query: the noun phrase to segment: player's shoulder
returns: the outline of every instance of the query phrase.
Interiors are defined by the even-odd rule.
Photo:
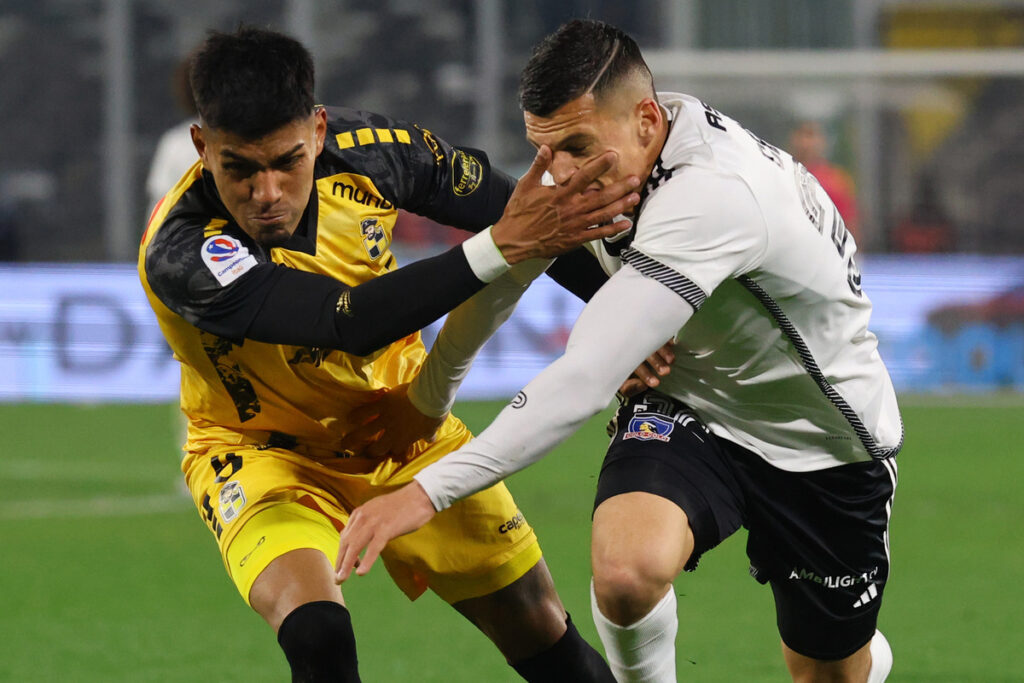
[[[169,246],[201,239],[204,232],[229,225],[234,221],[221,201],[211,176],[200,168],[194,173],[189,182],[165,197],[155,210],[144,238],[148,253],[160,253]]]
[[[161,219],[150,226],[142,262],[143,274],[151,288],[163,299],[175,298],[205,283],[211,286],[225,286],[265,257],[256,243],[237,225],[218,198],[211,178],[200,176],[166,208]]]
[[[324,148],[328,160],[333,160],[342,165],[366,165],[372,169],[374,161],[382,158],[399,157],[425,151],[433,153],[443,160],[443,153],[437,140],[430,131],[416,124],[375,112],[339,106],[329,106],[325,108],[327,115],[327,132]]]
[[[730,172],[740,174],[785,170],[789,156],[779,148],[755,134],[740,122],[717,109],[711,104],[693,96],[676,93],[658,93],[659,102],[669,114],[671,127],[662,152],[662,157],[668,167],[686,167],[688,171]]]
[[[437,171],[448,163],[445,145],[430,130],[416,124],[379,113],[351,108],[330,106],[325,108],[327,115],[327,130],[323,152],[318,159],[317,177],[322,178],[339,174],[357,174],[369,178],[380,192],[400,206],[416,183],[432,177]]]

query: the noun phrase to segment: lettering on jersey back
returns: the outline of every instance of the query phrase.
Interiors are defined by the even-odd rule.
[[[820,234],[822,233],[823,208],[814,189],[820,185],[801,163],[796,163],[794,167],[795,179],[802,207],[808,218]]]
[[[848,287],[855,296],[859,297],[863,295],[860,270],[853,257],[852,248],[848,249],[848,244],[852,245],[852,239],[842,217],[831,200],[827,200],[833,216],[830,228],[827,232],[824,226],[824,213],[825,207],[818,197],[827,195],[817,179],[800,163],[794,163],[794,178],[801,204],[808,219],[819,233],[828,237],[835,248],[840,259],[845,260]]]
[[[705,111],[705,116],[708,124],[715,128],[725,132],[726,128],[723,123],[723,115],[718,111],[706,103],[701,101]]]
[[[780,168],[783,168],[781,153],[779,149],[758,136],[748,129],[744,129],[747,134],[753,139],[758,146],[763,156]]]

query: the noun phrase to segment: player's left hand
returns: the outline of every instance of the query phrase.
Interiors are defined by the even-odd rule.
[[[425,416],[410,402],[407,395],[409,383],[398,385],[384,393],[377,399],[351,411],[350,416],[354,423],[359,425],[347,434],[338,444],[339,450],[352,452],[362,457],[381,458],[390,456],[399,459],[407,458],[414,443],[422,439],[431,443],[448,415],[437,418]]]
[[[668,375],[671,371],[671,365],[675,358],[674,346],[675,340],[671,339],[647,358],[621,386],[618,392],[627,398],[637,394],[648,388],[656,388],[660,383],[660,378]]]
[[[353,569],[359,577],[368,573],[382,550],[390,540],[420,528],[432,519],[436,512],[428,496],[418,482],[414,481],[393,492],[372,499],[354,510],[340,536],[340,542],[336,565],[335,582],[340,584],[349,578]],[[360,559],[359,554],[365,549],[365,553]]]

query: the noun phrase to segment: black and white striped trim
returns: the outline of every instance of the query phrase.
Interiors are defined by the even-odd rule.
[[[901,421],[901,433],[899,442],[893,448],[882,448],[876,441],[855,411],[828,381],[799,333],[778,304],[768,293],[749,277],[740,275],[736,280],[755,296],[773,318],[780,329],[796,350],[805,369],[819,387],[822,392],[844,417],[850,425],[869,454],[876,459],[886,459],[896,455],[902,446],[904,438],[903,426]]]
[[[701,288],[686,277],[669,267],[633,248],[627,248],[621,254],[621,263],[629,265],[645,276],[657,281],[677,294],[698,311],[708,296]]]
[[[886,528],[883,534],[883,541],[887,560],[891,561],[890,556],[889,528],[896,489],[898,481],[898,475],[897,462],[895,458],[888,458],[881,461],[883,465],[886,469],[892,485],[892,492],[887,500],[885,508],[886,514]]]

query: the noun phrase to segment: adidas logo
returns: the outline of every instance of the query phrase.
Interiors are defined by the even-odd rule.
[[[876,586],[873,582],[861,595],[857,601],[853,605],[854,608],[859,608],[866,605],[878,596],[878,591]]]

